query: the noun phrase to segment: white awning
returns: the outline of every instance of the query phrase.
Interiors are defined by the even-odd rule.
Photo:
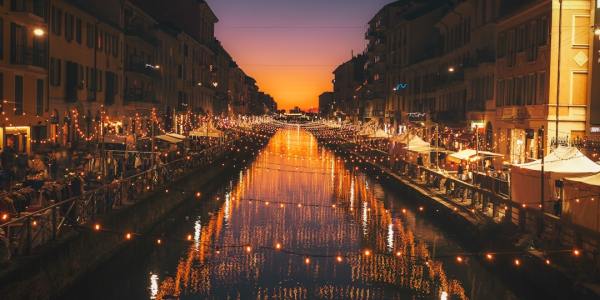
[[[182,140],[172,137],[168,135],[158,135],[160,136],[156,136],[155,138],[160,140],[174,144],[176,144],[182,142]]]
[[[184,140],[186,139],[186,136],[175,133],[167,133],[166,135],[177,139]]]

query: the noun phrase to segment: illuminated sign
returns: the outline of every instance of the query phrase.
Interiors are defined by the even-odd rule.
[[[408,83],[400,83],[393,88],[394,91],[398,91],[407,89],[408,87]]]

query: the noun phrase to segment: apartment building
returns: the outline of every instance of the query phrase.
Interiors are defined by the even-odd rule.
[[[390,38],[390,28],[397,19],[398,13],[407,5],[409,1],[396,1],[385,6],[370,20],[368,30],[365,36],[368,41],[365,66],[366,76],[361,104],[362,119],[368,121],[372,119],[376,119],[381,123],[385,121],[389,121],[389,114],[386,108],[386,95],[390,92],[386,89],[390,84],[388,83],[389,79],[386,75],[389,59],[387,55],[387,44]]]
[[[48,16],[47,2],[42,0],[25,1],[14,0],[16,1],[0,1],[0,89],[1,109],[0,148],[10,147],[19,153],[29,153],[33,147],[46,143],[47,132],[50,123],[49,104],[46,97],[47,93],[48,28],[47,24]]]
[[[229,68],[228,93],[231,100],[228,106],[228,115],[242,115],[248,113],[247,103],[245,93],[246,75],[242,69],[233,61]]]
[[[120,117],[123,113],[123,93],[119,91],[123,77],[123,55],[122,51],[124,36],[116,17],[112,19],[105,19],[99,14],[94,14],[88,11],[89,7],[81,5],[81,1],[56,0],[51,2],[50,13],[50,21],[49,100],[53,122],[50,127],[50,136],[54,137],[61,133],[60,140],[52,141],[65,144],[88,138],[99,132],[100,128],[94,125],[94,120],[104,117],[106,122],[122,122]]]
[[[358,95],[365,80],[365,73],[364,68],[366,60],[366,55],[360,54],[361,55],[354,56],[348,61],[342,64],[333,71],[334,77],[333,86],[335,103],[334,110],[339,117],[348,118],[352,119],[354,122],[359,120],[355,117],[360,114],[360,101]]]
[[[592,36],[591,17],[592,1],[528,1],[517,7],[503,7],[505,13],[498,22],[498,60],[496,66],[497,77],[496,98],[496,121],[498,150],[510,156],[511,162],[522,162],[539,157],[538,150],[539,145],[543,145],[546,153],[551,145],[564,142],[576,137],[585,135],[587,110],[589,103],[589,50]],[[543,144],[539,135],[542,126],[544,129]]]

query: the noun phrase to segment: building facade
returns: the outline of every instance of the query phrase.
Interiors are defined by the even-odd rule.
[[[1,112],[0,145],[2,149],[8,147],[19,153],[27,153],[40,144],[46,143],[48,126],[51,122],[49,113],[50,105],[47,100],[47,88],[48,76],[47,67],[48,53],[47,49],[48,41],[48,27],[47,22],[49,14],[46,1],[38,0],[34,1],[0,1],[0,11],[2,15],[0,19],[0,84]]]
[[[176,0],[177,4],[165,6],[163,1],[153,0],[16,0],[0,2],[0,89],[1,107],[0,148],[10,148],[23,154],[51,146],[76,148],[85,142],[98,142],[100,136],[136,134],[141,130],[147,135],[150,122],[165,130],[172,130],[177,114],[243,114],[269,110],[277,106],[268,94],[259,94],[257,84],[243,72],[214,36],[214,28],[217,18],[206,2],[193,0]]]
[[[594,49],[599,43],[600,29],[596,30],[594,16],[598,6],[597,1],[577,0],[531,0],[527,1],[491,0],[433,1],[396,1],[384,7],[369,24],[366,68],[367,82],[357,88],[358,101],[365,110],[353,113],[365,121],[372,115],[390,125],[409,124],[413,115],[425,116],[427,126],[437,126],[446,135],[460,138],[462,142],[452,142],[454,148],[476,147],[502,153],[508,163],[521,163],[538,158],[552,146],[569,142],[600,131],[600,118],[594,118],[594,97],[600,95],[593,86],[594,75],[592,65],[598,61],[598,55]],[[334,91],[342,95],[340,84],[334,83]],[[336,70],[336,81],[341,80],[337,73],[344,69],[344,63]],[[386,98],[381,107],[379,92]]]

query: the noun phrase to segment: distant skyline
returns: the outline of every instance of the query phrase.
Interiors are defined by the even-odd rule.
[[[216,36],[244,71],[250,76],[256,79],[261,90],[272,95],[278,103],[280,108],[289,109],[295,106],[305,109],[317,107],[319,94],[332,89],[333,70],[341,63],[351,58],[352,50],[356,54],[362,52],[367,44],[364,37],[368,22],[380,8],[392,0],[222,0],[206,0],[220,20],[216,25]]]

